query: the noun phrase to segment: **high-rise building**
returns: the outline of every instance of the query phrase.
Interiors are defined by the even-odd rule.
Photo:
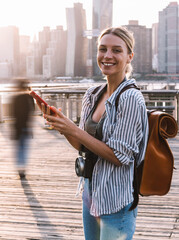
[[[111,27],[112,27],[113,8],[113,0],[93,0],[92,17],[92,32],[94,32],[100,34],[100,32],[106,28]],[[96,61],[97,51],[97,37],[95,36],[93,36],[92,41],[92,58],[93,70],[93,74],[94,76],[99,75],[101,75],[101,73],[97,65],[97,59]]]
[[[113,8],[113,0],[97,0],[99,1],[93,0],[93,13],[92,26],[93,30],[95,29],[100,31],[100,32],[106,28],[112,26],[112,22]]]
[[[67,8],[66,10],[67,22],[67,45],[66,66],[66,75],[69,76],[86,76],[86,69],[87,49],[87,40],[84,36],[83,38],[83,33],[86,29],[86,14],[82,4],[80,3],[74,3],[74,8]]]
[[[139,25],[137,20],[131,20],[127,26],[126,24],[127,29],[131,31],[133,34],[135,39],[134,56],[132,63],[134,73],[151,73],[152,71],[152,29],[150,28],[146,28],[146,26]]]
[[[46,53],[46,50],[49,45],[50,37],[50,27],[47,26],[43,28],[44,29],[40,32],[39,33],[39,40],[35,39],[32,41],[30,49],[29,54],[27,57],[26,63],[26,67],[27,77],[30,78],[36,78],[43,75],[43,55],[47,54]]]
[[[12,64],[11,64],[7,62],[0,62],[0,79],[7,79],[8,77],[8,79],[12,77],[13,76],[12,73]]]
[[[90,38],[86,39],[88,40],[88,46],[87,57],[86,72],[86,77],[90,77],[89,78],[93,77],[92,62],[92,39]]]
[[[13,77],[15,77],[19,75],[19,60],[20,56],[19,45],[19,30],[17,27],[13,26],[10,26],[6,27],[1,27],[0,30],[0,62],[5,64],[5,63],[9,66],[11,66],[12,72],[11,70],[12,76]]]
[[[26,61],[26,74],[28,78],[34,78],[36,74],[35,70],[36,60],[35,62],[35,57],[33,55],[29,56],[31,55],[27,56]]]
[[[31,44],[31,45],[30,49],[29,54],[26,59],[26,69],[27,77],[30,78],[36,78],[41,76],[42,74],[42,65],[41,48],[40,43],[35,38],[34,40]]]
[[[51,31],[49,26],[45,26],[41,32],[39,32],[39,39],[40,49],[39,58],[41,59],[40,62],[41,63],[40,66],[40,74],[43,74],[43,57],[46,53],[46,49],[48,48],[51,34]]]
[[[171,2],[164,10],[159,12],[159,16],[158,35],[158,71],[162,73],[179,73],[179,15],[178,10],[179,12],[179,6],[177,2]]]
[[[47,47],[48,47],[51,35],[51,31],[49,26],[45,26],[41,32],[39,32],[39,42],[41,46],[42,57],[44,55],[45,55]]]
[[[44,78],[48,78],[56,76],[63,76],[65,75],[66,59],[66,31],[64,31],[62,26],[57,26],[57,28],[51,31],[51,34],[48,48],[46,49],[46,53],[43,57],[43,76]]]
[[[20,35],[20,61],[19,72],[19,76],[21,76],[25,77],[26,75],[26,59],[29,53],[30,47],[30,36]]]
[[[152,23],[152,67],[154,71],[158,72],[158,23],[154,23],[153,25]]]

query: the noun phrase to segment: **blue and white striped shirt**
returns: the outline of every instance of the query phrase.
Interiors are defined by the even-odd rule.
[[[136,84],[135,79],[131,79],[122,82],[112,95],[107,100],[105,103],[106,115],[103,126],[103,137],[102,141],[106,143],[114,152],[116,156],[123,165],[119,167],[100,157],[94,167],[92,179],[92,202],[90,212],[92,215],[97,216],[114,213],[118,211],[133,201],[133,182],[134,160],[134,154],[136,157],[138,165],[144,158],[148,137],[148,120],[145,103],[142,93],[138,89],[132,88],[127,90],[120,95],[118,107],[116,113],[115,101],[121,90],[126,86],[133,83]],[[102,85],[100,89],[95,93],[93,94],[94,87],[89,88],[83,98],[81,118],[80,123],[80,128],[84,129],[84,125],[88,116],[96,101],[99,93],[106,85]]]

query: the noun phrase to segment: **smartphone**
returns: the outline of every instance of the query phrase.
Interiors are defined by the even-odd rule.
[[[44,105],[46,109],[48,104],[37,94],[33,91],[32,90],[29,94],[39,102],[44,104]],[[50,114],[53,114],[51,115],[56,114],[54,110],[53,112],[53,108],[52,110],[50,106]]]

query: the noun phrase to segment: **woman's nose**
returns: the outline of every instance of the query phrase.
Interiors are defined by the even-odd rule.
[[[107,58],[112,58],[112,54],[111,50],[107,50],[105,53],[104,57]]]

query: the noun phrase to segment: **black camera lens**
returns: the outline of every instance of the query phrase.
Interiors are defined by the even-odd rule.
[[[75,162],[75,169],[77,176],[83,176],[84,174],[85,161],[84,158],[80,156],[80,157],[77,158]]]

